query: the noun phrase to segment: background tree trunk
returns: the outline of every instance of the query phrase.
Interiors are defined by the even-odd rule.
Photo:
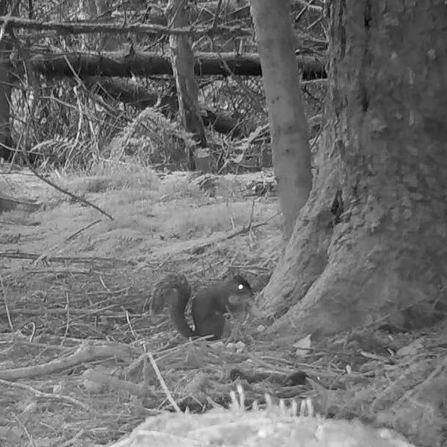
[[[194,66],[195,62],[194,57],[189,40],[188,36],[179,36],[171,35],[170,40],[171,56],[172,68],[176,82],[179,111],[185,130],[192,133],[200,147],[205,148],[207,143],[203,123],[201,117],[198,99],[199,90],[194,75]],[[178,29],[190,25],[186,13],[186,3],[182,0],[170,0],[167,9],[167,14],[170,25]],[[190,169],[195,169],[195,162],[193,158],[194,154],[190,154]]]
[[[251,0],[251,7],[262,68],[264,87],[269,114],[275,175],[278,183],[278,190],[281,209],[284,219],[284,234],[285,240],[290,239],[299,211],[307,201],[312,184],[312,178],[307,125],[299,82],[299,74],[295,61],[295,37],[290,19],[290,1],[277,2],[273,8],[270,0]]]
[[[113,51],[119,49],[128,38],[128,36],[109,33],[109,34],[99,34],[81,35],[79,37],[82,49],[88,51],[97,51],[102,53],[106,51]],[[103,20],[107,17],[110,18],[110,13],[113,9],[111,0],[79,0],[78,19],[85,21],[93,21],[99,17]]]
[[[317,174],[309,201],[303,209],[285,253],[264,293],[262,304],[268,315],[281,316],[270,329],[299,336],[316,331],[325,334],[374,323],[386,323],[402,328],[422,326],[444,317],[446,308],[447,266],[447,159],[445,146],[447,139],[447,27],[447,9],[443,0],[422,0],[408,4],[393,0],[334,0],[331,5],[330,83],[326,114],[327,120],[317,159]]]
[[[12,48],[12,44],[7,36],[3,35],[0,44],[0,158],[7,160],[12,156],[13,152],[9,149],[12,145],[10,118],[11,86],[11,70],[12,66],[10,62],[10,56]],[[9,2],[4,0],[0,2],[0,15],[6,15],[8,11]]]

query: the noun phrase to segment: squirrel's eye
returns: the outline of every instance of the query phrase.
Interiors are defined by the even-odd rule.
[[[239,290],[243,290],[244,288],[245,287],[241,284],[239,284],[238,287]]]

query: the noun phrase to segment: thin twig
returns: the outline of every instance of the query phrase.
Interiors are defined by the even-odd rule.
[[[68,293],[66,293],[66,326],[65,330],[64,335],[61,341],[60,346],[63,346],[68,334],[70,326],[70,302]]]
[[[0,281],[2,289],[3,297],[5,305],[6,314],[7,316],[8,322],[11,332],[14,332],[14,329],[11,317],[9,310],[8,302],[7,297],[7,293],[6,288],[4,284],[3,277],[0,276]]]
[[[30,444],[32,447],[36,447],[33,438],[29,432],[27,428],[18,416],[14,414],[14,417],[22,428],[27,436]]]
[[[72,240],[80,234],[93,226],[101,222],[101,220],[99,219],[85,226],[68,237],[65,241],[68,242]]]
[[[159,381],[161,386],[167,397],[169,401],[175,410],[176,412],[181,413],[181,411],[179,407],[173,398],[164,380],[154,359],[151,353],[149,351],[147,354],[153,368]]]

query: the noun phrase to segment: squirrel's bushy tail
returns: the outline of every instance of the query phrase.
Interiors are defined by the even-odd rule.
[[[184,304],[180,298],[179,300],[179,291],[176,289],[174,289],[171,294],[170,299],[170,303],[169,310],[171,318],[175,326],[180,334],[187,338],[196,336],[195,332],[188,324],[184,314],[185,309],[187,301]]]
[[[177,275],[173,274],[167,278],[166,283],[169,284],[170,288],[167,298],[171,319],[180,334],[187,338],[196,336],[195,331],[189,326],[185,316],[185,310],[191,295],[191,289],[184,275]]]

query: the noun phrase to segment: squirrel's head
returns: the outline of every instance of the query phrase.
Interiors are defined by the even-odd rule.
[[[249,301],[250,301],[254,294],[249,283],[241,275],[236,275],[228,281],[228,285],[229,289],[228,302],[231,307],[236,307],[243,306]]]
[[[248,296],[250,297],[254,295],[250,285],[247,280],[246,280],[240,275],[235,275],[231,280],[232,285],[234,289],[235,294],[237,295]]]

